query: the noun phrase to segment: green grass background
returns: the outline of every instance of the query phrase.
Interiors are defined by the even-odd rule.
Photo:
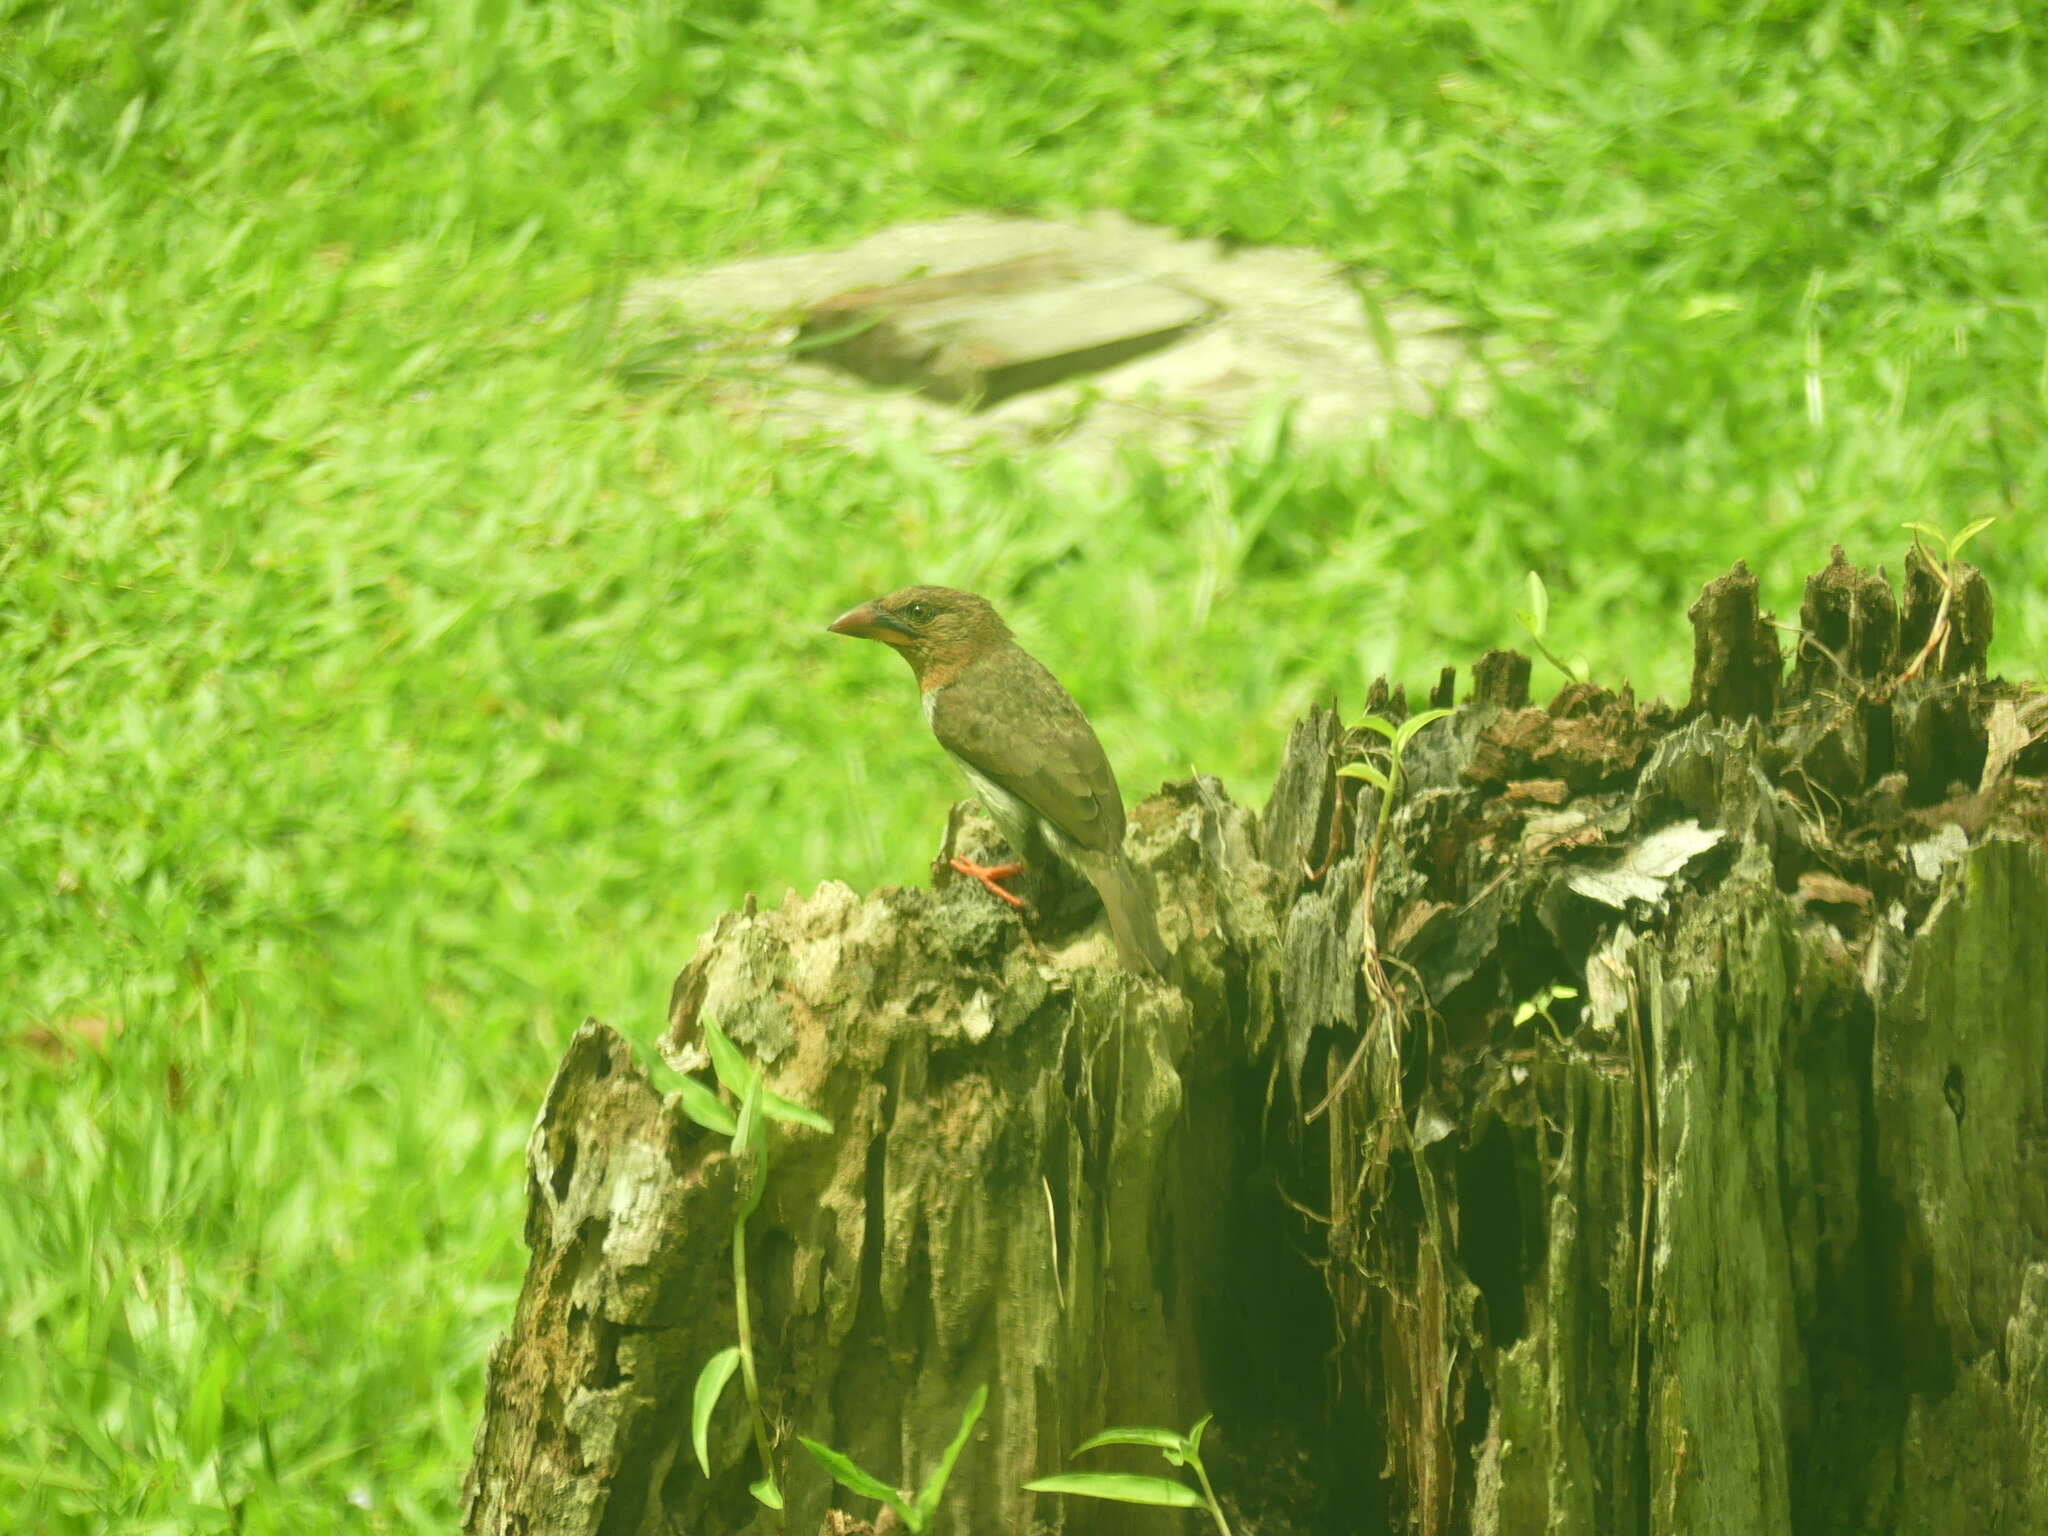
[[[125,1033],[66,1065],[0,1038],[0,1526],[36,1532],[446,1531],[479,1406],[484,1358],[521,1277],[522,1141],[557,1050],[587,1012],[647,1041],[699,930],[750,891],[919,880],[957,785],[924,731],[899,663],[819,632],[847,604],[914,578],[987,590],[1089,707],[1133,796],[1197,763],[1256,801],[1302,703],[1516,642],[1525,569],[1548,577],[1554,641],[1606,680],[1682,689],[1691,595],[1742,556],[1785,617],[1832,540],[1896,570],[1904,519],[2003,518],[1975,547],[2001,599],[1999,667],[2048,675],[2048,598],[2038,512],[2048,485],[2048,24],[2033,5],[1406,0],[1327,10],[1305,0],[760,0],[756,3],[0,0],[0,1034],[97,1014]],[[1304,447],[1271,418],[1207,461],[1085,482],[1016,456],[940,463],[906,440],[827,447],[721,417],[697,381],[629,393],[609,365],[651,337],[614,324],[620,285],[701,262],[850,240],[894,219],[992,207],[1056,214],[1098,206],[1199,234],[1313,245],[1464,313],[1532,359],[1482,420],[1403,420],[1379,437]]]

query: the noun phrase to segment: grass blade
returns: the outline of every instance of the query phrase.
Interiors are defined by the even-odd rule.
[[[986,1404],[988,1393],[987,1385],[983,1384],[976,1391],[964,1413],[957,1433],[916,1498],[914,1508],[920,1525],[928,1523],[937,1506],[951,1472]]]

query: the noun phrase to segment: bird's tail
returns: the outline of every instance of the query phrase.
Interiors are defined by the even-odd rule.
[[[1126,969],[1167,979],[1170,956],[1156,926],[1154,902],[1139,872],[1120,851],[1090,869],[1092,880],[1102,901],[1121,962]]]

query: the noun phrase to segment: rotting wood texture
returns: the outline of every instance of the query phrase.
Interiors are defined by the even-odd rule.
[[[736,1386],[715,1420],[711,1480],[688,1449],[689,1391],[702,1362],[732,1339],[732,1163],[603,1025],[586,1024],[566,1054],[530,1144],[529,1272],[510,1336],[495,1353],[465,1508],[472,1533],[859,1531],[874,1508],[834,1487],[794,1444],[800,1432],[914,1486],[984,1381],[991,1401],[953,1479],[938,1528],[965,1533],[1179,1531],[1193,1517],[1023,1493],[1098,1427],[1216,1417],[1210,1467],[1243,1532],[2048,1532],[2048,697],[1981,676],[1993,611],[1980,576],[1909,557],[1906,597],[1837,556],[1809,585],[1788,671],[1741,566],[1695,604],[1695,695],[1681,711],[1580,683],[1533,707],[1522,657],[1489,656],[1463,709],[1414,738],[1386,842],[1373,851],[1378,791],[1335,774],[1381,742],[1319,709],[1295,727],[1269,804],[1257,819],[1206,777],[1171,786],[1134,808],[1132,851],[1151,871],[1182,975],[1164,988],[1114,970],[1083,893],[1042,885],[1023,922],[935,864],[936,889],[818,893],[722,918],[678,980],[662,1054],[696,1070],[702,1019],[714,1017],[788,1094],[833,1117],[835,1135],[781,1129],[766,1203],[750,1224],[755,1336],[787,1510],[772,1516],[749,1498],[753,1450]],[[946,848],[990,853],[986,819],[961,809]],[[1367,706],[1399,718],[1401,695],[1379,687]]]

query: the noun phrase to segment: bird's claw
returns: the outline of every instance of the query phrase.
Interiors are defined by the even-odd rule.
[[[949,860],[949,866],[958,873],[978,881],[990,892],[1013,907],[1021,910],[1027,905],[1022,898],[1005,889],[997,881],[1020,874],[1024,868],[1023,863],[1013,862],[992,866],[984,866],[967,859],[957,857]]]

